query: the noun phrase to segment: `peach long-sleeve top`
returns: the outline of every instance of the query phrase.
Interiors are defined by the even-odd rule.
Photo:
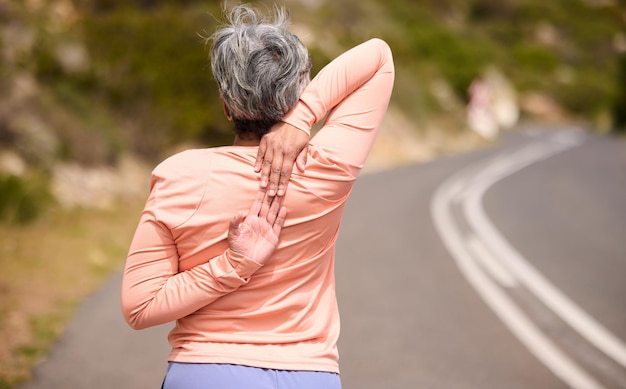
[[[122,309],[125,320],[136,329],[177,321],[168,338],[171,345],[170,361],[201,363],[224,363],[287,370],[339,371],[337,345],[339,333],[339,317],[335,293],[334,250],[345,203],[373,142],[387,108],[393,86],[394,70],[391,52],[387,44],[379,39],[372,39],[344,53],[322,69],[306,88],[295,108],[285,117],[285,121],[305,131],[329,113],[323,126],[310,142],[305,172],[293,171],[284,203],[288,212],[277,249],[264,266],[228,250],[227,233],[230,219],[239,211],[246,211],[258,191],[260,175],[253,170],[258,147],[228,146],[184,151],[165,160],[154,169],[151,180],[151,190],[130,247],[124,271],[122,289]]]

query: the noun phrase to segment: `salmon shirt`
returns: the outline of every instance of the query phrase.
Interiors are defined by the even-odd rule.
[[[322,69],[306,88],[296,106],[285,116],[284,121],[307,132],[313,124],[326,118],[321,129],[310,139],[305,172],[293,170],[283,204],[287,209],[287,216],[276,250],[264,266],[229,250],[227,240],[230,219],[239,211],[246,212],[259,189],[260,173],[253,172],[258,147],[232,146],[188,150],[170,157],[153,169],[150,193],[131,244],[124,270],[122,286],[122,310],[125,319],[132,328],[139,329],[176,321],[168,337],[172,348],[168,360],[177,362],[233,364],[273,369],[339,372],[337,345],[340,323],[335,291],[335,248],[345,204],[372,145],[387,108],[393,87],[394,73],[392,54],[387,44],[379,39],[372,39],[345,52]]]

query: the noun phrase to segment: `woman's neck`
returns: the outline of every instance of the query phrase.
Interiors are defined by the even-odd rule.
[[[233,145],[238,146],[258,146],[260,142],[259,140],[253,139],[243,139],[236,135],[234,140]]]

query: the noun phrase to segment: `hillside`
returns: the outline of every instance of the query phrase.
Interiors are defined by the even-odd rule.
[[[207,51],[200,36],[214,30],[221,11],[216,2],[154,0],[130,3],[119,0],[81,1],[62,0],[13,2],[0,1],[0,23],[2,51],[0,79],[0,145],[2,152],[0,174],[23,177],[17,186],[26,193],[52,185],[63,186],[51,195],[71,205],[71,184],[56,178],[68,175],[54,170],[60,164],[75,163],[79,166],[115,166],[130,156],[154,163],[180,144],[218,145],[230,142],[231,136],[207,64]],[[626,53],[625,6],[615,1],[558,0],[549,2],[535,0],[357,1],[302,0],[289,2],[294,29],[310,48],[315,72],[332,57],[353,44],[375,36],[385,38],[393,48],[398,74],[389,121],[393,129],[381,142],[391,149],[408,143],[393,140],[402,136],[415,146],[401,153],[406,160],[421,160],[481,142],[468,132],[465,114],[468,86],[480,75],[491,74],[503,84],[522,119],[582,120],[594,128],[606,131],[616,127],[617,109],[625,86],[619,80],[619,60]],[[23,215],[7,215],[3,218],[27,218],[45,206],[45,199],[29,199],[32,208]],[[0,216],[8,213],[6,206],[0,198]],[[383,162],[384,152],[373,157]]]
[[[75,305],[121,265],[146,192],[150,167],[165,156],[183,147],[227,144],[233,138],[208,67],[207,50],[201,37],[215,30],[222,11],[216,1],[145,0],[134,2],[119,0],[0,0],[0,266],[0,345],[0,388],[9,388],[25,378],[61,332]],[[501,132],[520,121],[537,120],[586,126],[590,131],[623,133],[626,126],[626,4],[620,0],[332,0],[286,0],[295,31],[309,48],[315,72],[347,47],[372,37],[385,38],[394,52],[397,76],[390,108],[366,169],[372,170],[423,161],[481,146],[498,139],[496,133],[473,131],[467,116],[468,90],[475,80],[483,80],[489,88]]]

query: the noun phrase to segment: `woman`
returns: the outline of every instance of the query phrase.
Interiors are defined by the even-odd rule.
[[[168,339],[172,347],[164,388],[340,388],[337,346],[339,318],[335,294],[334,250],[344,206],[370,149],[387,108],[395,74],[390,49],[382,40],[374,39],[352,48],[331,62],[309,83],[310,60],[303,44],[287,30],[288,19],[283,11],[278,10],[274,21],[263,19],[249,6],[238,6],[230,12],[227,24],[212,36],[211,65],[228,117],[233,119],[236,136],[233,146],[184,151],[163,161],[153,172],[150,194],[130,247],[122,284],[122,306],[125,319],[135,330],[176,320]],[[291,140],[307,136],[312,125],[328,114],[323,126],[309,142],[304,169],[293,170],[285,196],[270,196],[259,188],[262,173],[262,187],[276,180],[280,165],[291,166],[305,143]],[[232,216],[252,202],[246,218]],[[285,148],[292,157],[281,160]]]

